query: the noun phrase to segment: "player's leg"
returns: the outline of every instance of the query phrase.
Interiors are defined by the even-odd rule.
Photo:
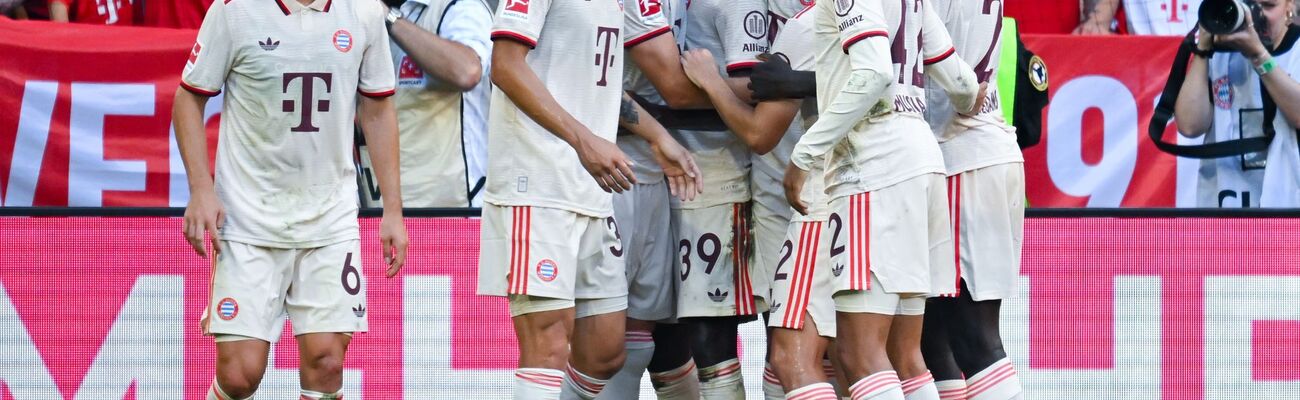
[[[777,263],[773,272],[771,300],[772,307],[768,322],[770,343],[769,357],[782,392],[782,398],[836,398],[835,389],[828,381],[826,368],[823,364],[829,339],[834,337],[834,305],[829,295],[833,288],[833,278],[829,260],[830,235],[824,233],[825,222],[820,221],[795,221],[790,223],[780,250],[775,256]]]
[[[884,350],[886,345],[893,316],[885,313],[842,311],[837,313],[837,338],[838,356],[851,383],[849,390],[852,400],[877,399],[902,400],[903,396],[901,389],[901,383]],[[861,304],[866,292],[837,294],[837,310],[849,309],[838,305],[851,302]]]
[[[659,323],[654,332],[655,351],[648,367],[653,387],[658,398],[662,400],[692,400],[699,399],[700,385],[697,368],[689,347],[690,327],[679,323]]]
[[[292,269],[293,250],[267,248],[229,241],[223,241],[223,251],[214,261],[210,296],[203,322],[204,332],[215,337],[217,352],[216,374],[207,399],[233,400],[249,398],[256,393],[266,370],[270,344],[279,338],[283,321],[284,303],[280,301],[290,286],[289,273]]]
[[[836,399],[834,387],[827,380],[825,369],[822,363],[829,339],[820,335],[815,322],[809,317],[805,316],[807,319],[802,329],[772,328],[770,336],[771,344],[771,361],[783,387],[785,397],[790,398],[825,399]]]
[[[574,327],[575,311],[574,289],[578,279],[580,243],[587,224],[579,225],[580,215],[567,211],[540,207],[520,206],[499,206],[488,203],[482,209],[479,269],[477,294],[507,297],[520,354],[518,368],[515,372],[514,400],[554,400],[560,397],[570,352],[569,339]]]
[[[576,285],[574,291],[576,298],[575,321],[570,343],[571,352],[561,399],[592,399],[601,393],[608,382],[622,367],[625,359],[625,333],[628,303],[627,280],[623,256],[626,250],[619,241],[619,227],[615,217],[597,218],[579,216],[577,227],[579,232]]]
[[[652,184],[635,184],[632,192],[614,195],[615,218],[618,222],[618,237],[625,260],[628,289],[628,303],[625,344],[626,359],[621,370],[612,378],[598,399],[633,399],[638,397],[641,380],[656,351],[653,335],[657,321],[672,318],[675,308],[673,285],[676,275],[673,260],[672,234],[669,215],[670,201],[665,181]]]
[[[888,355],[902,382],[903,392],[907,400],[939,400],[939,395],[934,380],[923,359],[921,349],[922,332],[925,316],[923,315],[925,302],[924,296],[917,296],[901,300],[899,314],[893,319],[887,350]]]
[[[935,297],[927,300],[921,344],[924,360],[934,379],[940,398],[944,400],[965,399],[965,377],[958,366],[951,350],[949,333],[955,299],[950,297]]]
[[[343,371],[346,350],[351,339],[350,335],[339,333],[324,333],[309,333],[296,336],[300,358],[300,367],[299,376],[302,400],[335,399],[341,398]]]
[[[285,299],[286,309],[291,320],[300,355],[299,375],[303,399],[340,398],[342,391],[343,367],[347,347],[354,332],[365,332],[368,328],[366,309],[366,289],[359,240],[351,240],[315,248],[296,250],[294,274]]]
[[[207,400],[237,400],[251,398],[256,391],[264,375],[267,364],[270,343],[262,340],[239,336],[222,335],[217,337],[217,361],[216,376],[207,394]]]
[[[962,274],[960,296],[954,299],[954,314],[949,331],[951,346],[958,365],[967,377],[967,394],[972,399],[1009,399],[1019,397],[1022,390],[1014,369],[1004,350],[999,328],[1001,299],[1012,296],[1019,274],[1020,248],[1023,235],[1023,166],[1018,162],[982,168],[957,175],[958,220],[963,226],[959,233]]]
[[[698,367],[702,399],[744,399],[744,389],[737,349],[737,325],[747,319],[754,318],[756,310],[749,270],[750,231],[747,205],[736,203],[697,209],[673,210],[679,240],[678,249],[681,284],[678,294],[678,320],[689,327],[691,352]]]

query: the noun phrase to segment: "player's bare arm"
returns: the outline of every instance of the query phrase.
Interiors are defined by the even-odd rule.
[[[482,64],[477,54],[470,47],[441,37],[420,27],[405,19],[398,19],[392,24],[390,35],[399,46],[406,51],[414,63],[438,82],[462,92],[472,90],[482,79]]]
[[[539,78],[527,64],[525,59],[530,48],[525,44],[507,40],[494,41],[491,77],[493,83],[522,111],[541,126],[573,147],[585,168],[606,192],[622,192],[631,189],[635,179],[629,158],[613,143],[597,136],[560,106]]]
[[[657,36],[628,48],[626,52],[628,56],[646,76],[671,109],[695,109],[712,107],[708,96],[688,79],[684,71],[675,37],[670,33]]]
[[[183,233],[189,243],[200,256],[207,257],[203,241],[205,231],[212,237],[214,256],[220,253],[221,249],[219,230],[223,223],[225,211],[215,192],[212,174],[209,168],[207,139],[203,121],[203,110],[209,98],[178,88],[173,103],[172,117],[177,143],[186,170],[190,193],[190,198],[184,214],[183,225]]]
[[[670,193],[684,201],[693,200],[697,194],[702,192],[703,187],[702,176],[689,151],[682,146],[669,134],[665,128],[654,119],[648,116],[646,111],[625,92],[621,101],[619,123],[621,127],[644,139],[650,144],[654,157],[663,170],[665,177],[668,178]]]
[[[803,100],[784,99],[761,102],[752,106],[736,95],[726,79],[718,73],[714,56],[706,49],[693,49],[682,55],[688,77],[697,85],[705,90],[719,114],[731,130],[746,143],[752,151],[761,155],[769,152],[778,144],[798,112]]]
[[[383,198],[383,213],[380,230],[380,236],[385,262],[389,267],[386,271],[386,276],[390,278],[395,276],[403,266],[407,255],[408,239],[402,216],[399,165],[399,143],[395,109],[391,97],[375,98],[360,96],[358,100],[357,121],[364,135],[381,192],[385,194]]]

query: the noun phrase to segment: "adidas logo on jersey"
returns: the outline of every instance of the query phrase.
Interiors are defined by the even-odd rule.
[[[721,288],[715,288],[714,292],[709,292],[708,295],[711,300],[715,302],[721,302],[725,300],[730,292],[724,292],[719,289]]]
[[[366,312],[366,308],[362,305],[359,304],[359,305],[353,308],[352,310],[354,314],[358,317],[364,317],[364,316]]]
[[[837,277],[840,276],[844,268],[844,265],[840,264],[836,264],[832,269],[833,275]]]
[[[266,51],[272,51],[279,47],[280,41],[274,41],[269,37],[264,41],[259,41],[259,44],[262,49]]]
[[[774,303],[770,308],[770,312],[773,313],[777,313],[780,308],[782,305],[782,303]]]

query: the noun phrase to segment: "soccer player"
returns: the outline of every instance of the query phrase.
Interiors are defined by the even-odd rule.
[[[203,232],[211,234],[215,263],[203,327],[217,341],[217,373],[206,398],[223,400],[252,398],[267,366],[269,345],[278,338],[286,311],[291,320],[300,353],[301,399],[341,399],[343,356],[353,333],[367,331],[365,290],[357,222],[356,176],[352,161],[354,117],[369,141],[380,184],[387,194],[380,231],[388,277],[394,276],[405,262],[407,238],[401,215],[397,127],[391,99],[394,83],[382,4],[368,1],[215,1],[209,9],[181,77],[173,108],[176,136],[189,178],[190,196],[182,228],[193,249],[204,257]],[[223,90],[227,90],[217,152],[215,185],[208,167],[207,139],[201,118],[207,99]]]
[[[1000,1],[987,7],[977,2],[953,0],[932,0],[936,15],[951,34],[957,55],[973,62],[977,79],[989,88],[981,108],[970,117],[955,113],[942,88],[927,87],[929,106],[927,114],[945,161],[958,277],[947,291],[960,295],[928,299],[922,346],[925,362],[934,375],[942,398],[1005,400],[1021,395],[1020,383],[1004,350],[999,330],[999,312],[1001,300],[1012,296],[1019,275],[1024,209],[1024,184],[1023,161],[1014,130],[1004,122],[996,90],[996,81],[1001,39],[1002,6]]]
[[[470,207],[479,181],[483,177],[488,101],[492,84],[485,79],[489,65],[491,44],[489,36],[492,23],[491,8],[482,0],[410,0],[387,13],[397,78],[397,91],[394,97],[401,136],[402,184],[403,204],[408,207]],[[382,202],[381,194],[370,179],[362,180],[368,184],[362,197],[364,203],[378,207]],[[368,179],[369,163],[362,152],[361,160]]]
[[[756,287],[750,277],[749,177],[750,167],[749,150],[743,140],[728,131],[698,131],[678,130],[673,133],[695,156],[704,174],[704,192],[693,201],[673,202],[672,218],[675,232],[680,281],[676,316],[692,330],[692,354],[699,368],[701,394],[704,399],[737,399],[745,397],[736,346],[738,323],[752,319],[766,308],[761,299],[768,289]],[[719,55],[721,63],[718,68],[729,75],[727,80],[730,87],[748,101],[747,78],[743,77],[757,61],[754,57],[766,50],[766,6],[761,0],[692,0],[686,9],[678,33],[684,49],[702,48]]]
[[[966,114],[977,107],[981,94],[973,73],[960,58],[952,56],[951,40],[941,26],[922,27],[927,7],[923,2],[888,3],[877,0],[818,2],[814,29],[817,34],[819,119],[798,142],[786,174],[786,194],[792,206],[802,206],[801,189],[817,157],[826,155],[826,192],[830,200],[831,217],[845,222],[845,250],[832,258],[846,267],[836,278],[837,345],[840,361],[852,384],[849,389],[852,399],[930,399],[939,397],[918,353],[925,296],[941,289],[946,275],[954,275],[944,190],[942,155],[921,114],[924,110],[923,73],[931,76],[953,96],[954,108]]]
[[[641,110],[620,92],[623,75],[621,39],[623,16],[619,3],[611,1],[559,0],[509,0],[499,4],[494,39],[492,79],[499,89],[494,93],[489,120],[489,174],[483,215],[478,294],[507,296],[521,352],[514,399],[558,399],[562,391],[571,398],[593,399],[623,364],[627,285],[617,223],[612,214],[612,197],[608,192],[626,192],[636,182],[628,159],[613,142],[620,119],[620,99],[626,103],[622,126],[646,139],[656,150],[674,193],[686,190],[672,185],[697,175],[690,154],[650,120],[639,120]]]
[[[670,224],[670,189],[650,143],[640,136],[621,131],[616,142],[633,163],[632,168],[637,181],[631,190],[614,196],[614,214],[624,232],[637,232],[620,236],[625,253],[628,294],[627,327],[625,342],[627,356],[623,367],[602,392],[600,399],[624,399],[638,397],[642,375],[649,370],[657,394],[663,399],[693,398],[699,394],[699,383],[689,346],[687,329],[681,324],[672,323],[676,310],[675,282],[677,275],[674,262],[676,249]],[[684,3],[656,0],[637,0],[635,5],[626,2],[623,41],[626,54],[623,87],[653,103],[674,108],[710,107],[707,96],[690,82],[683,71],[677,42],[669,21],[680,22]],[[677,194],[681,200],[692,200],[702,188],[699,175],[681,185],[687,189]]]
[[[787,373],[798,371],[818,374],[817,382],[825,382],[822,358],[827,342],[818,336],[818,328],[829,337],[834,337],[833,307],[830,303],[829,286],[818,291],[825,296],[811,302],[814,311],[825,311],[814,329],[804,330],[805,310],[810,306],[805,291],[812,289],[815,262],[828,262],[827,247],[811,237],[801,238],[803,232],[818,237],[826,220],[825,212],[818,212],[797,218],[802,222],[791,223],[792,210],[783,197],[782,178],[792,150],[804,128],[803,124],[790,124],[800,112],[803,99],[784,99],[761,102],[752,107],[733,94],[715,67],[712,55],[706,50],[692,50],[685,55],[688,75],[709,94],[719,113],[731,129],[752,149],[753,171],[751,179],[756,243],[754,280],[770,282],[773,314],[769,319],[769,363],[764,372],[764,394],[769,399],[783,399],[787,394],[775,369],[782,369]],[[795,15],[811,6],[797,0],[768,1],[770,20],[768,38],[775,36],[772,50],[774,57],[785,63],[796,62],[802,70],[812,69],[816,56],[812,51],[811,17],[797,23]],[[810,195],[820,195],[821,177],[816,176],[804,192]],[[825,265],[817,274],[818,282],[829,285],[830,267]],[[804,121],[810,124],[816,113],[814,102],[808,101]],[[798,348],[811,364],[804,364],[791,352]],[[781,270],[796,253],[793,263],[796,271]],[[824,209],[824,202],[815,202],[817,211]],[[799,298],[791,297],[794,292],[800,293]]]

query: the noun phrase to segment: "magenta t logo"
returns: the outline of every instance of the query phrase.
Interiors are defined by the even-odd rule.
[[[595,60],[595,66],[602,66],[602,73],[600,79],[595,85],[603,87],[607,85],[607,75],[608,69],[612,66],[615,61],[615,57],[611,52],[613,48],[613,44],[617,40],[619,33],[619,28],[603,27],[597,27],[597,43],[598,47],[603,45],[603,49],[598,49],[598,53]]]
[[[292,132],[318,132],[319,128],[312,124],[312,117],[313,109],[309,105],[313,98],[315,78],[319,78],[324,81],[326,94],[332,91],[332,73],[285,73],[283,77],[282,92],[288,94],[288,87],[295,79],[302,78],[301,91],[301,100],[302,106],[300,112],[301,118],[299,124],[291,129]],[[316,100],[315,112],[328,112],[330,104],[328,99]],[[287,113],[292,112],[297,108],[293,99],[289,99],[282,102],[282,111]]]

